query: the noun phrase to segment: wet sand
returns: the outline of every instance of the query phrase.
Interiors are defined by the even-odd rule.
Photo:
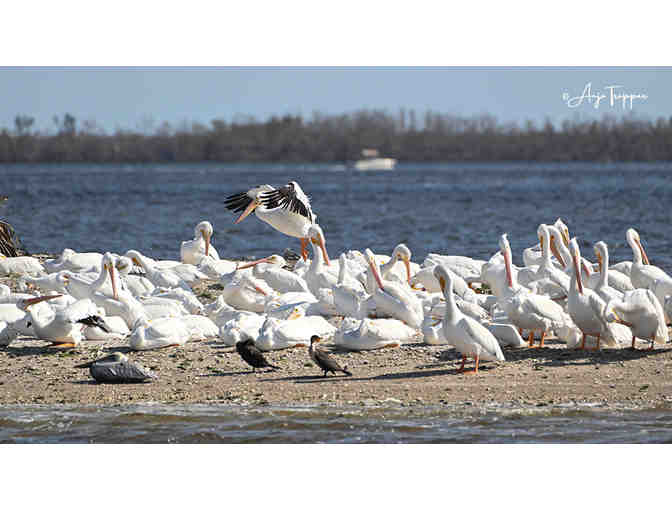
[[[46,341],[23,337],[0,349],[0,404],[123,404],[145,402],[181,403],[294,404],[327,403],[334,405],[429,405],[452,404],[479,405],[506,403],[542,406],[577,403],[598,403],[603,405],[648,408],[672,401],[672,344],[658,345],[650,352],[644,342],[638,343],[638,349],[605,349],[599,352],[568,350],[563,343],[548,339],[544,348],[504,349],[506,362],[481,364],[478,374],[457,372],[462,359],[455,350],[446,346],[430,346],[419,343],[405,345],[399,348],[357,352],[334,350],[333,355],[354,374],[350,377],[341,375],[324,377],[310,359],[306,347],[266,353],[267,359],[282,369],[275,371],[252,371],[233,348],[216,341],[202,341],[155,351],[131,352],[128,357],[156,371],[159,379],[148,383],[115,385],[95,383],[86,369],[75,369],[75,365],[92,360],[114,351],[129,352],[124,341],[85,341],[78,348],[66,350],[50,347]],[[217,298],[216,285],[198,291],[204,302]],[[0,282],[15,287],[15,278],[0,278]],[[334,349],[327,339],[322,346]]]

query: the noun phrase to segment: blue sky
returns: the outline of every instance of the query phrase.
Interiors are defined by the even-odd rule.
[[[402,106],[422,112],[428,109],[465,116],[489,113],[504,122],[542,121],[547,117],[557,123],[564,119],[600,117],[606,114],[619,115],[632,113],[645,118],[672,117],[672,68],[397,68],[381,67],[333,68],[250,68],[0,68],[0,127],[13,127],[15,114],[34,116],[40,129],[53,127],[52,116],[71,112],[79,121],[92,120],[109,132],[118,127],[129,129],[153,128],[166,121],[176,125],[183,121],[208,123],[215,118],[230,120],[237,114],[252,115],[260,119],[288,113],[310,116],[313,111],[334,114],[365,108],[385,109],[396,113]],[[586,101],[571,109],[563,99],[563,92],[570,97],[580,96],[587,83],[592,83],[592,93],[606,95],[597,109]],[[634,99],[632,108],[609,104],[609,90],[604,87],[618,85],[628,94],[645,94],[647,98]]]

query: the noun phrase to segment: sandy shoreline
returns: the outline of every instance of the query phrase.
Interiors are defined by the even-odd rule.
[[[46,341],[21,337],[6,348],[0,348],[0,404],[92,404],[105,405],[147,402],[178,403],[228,403],[258,405],[327,403],[331,405],[430,405],[453,404],[478,405],[505,403],[539,406],[582,403],[649,408],[672,402],[672,379],[667,375],[672,368],[672,344],[649,351],[643,342],[635,352],[629,349],[606,349],[600,352],[568,350],[563,343],[547,340],[545,349],[504,349],[506,361],[501,363],[483,363],[477,375],[456,373],[461,359],[453,348],[416,343],[393,349],[357,352],[334,351],[334,356],[353,373],[352,377],[330,376],[325,379],[310,360],[306,348],[267,352],[268,359],[282,370],[252,373],[233,348],[216,341],[203,341],[155,351],[131,352],[128,356],[157,372],[159,380],[137,385],[104,385],[95,383],[87,371],[74,366],[114,351],[129,352],[126,342],[115,341],[85,341],[78,349],[66,350],[50,347]],[[202,292],[204,301],[211,301],[218,293],[211,287]],[[0,283],[16,286],[13,278],[0,278]]]

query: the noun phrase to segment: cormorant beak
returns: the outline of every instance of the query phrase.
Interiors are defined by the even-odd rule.
[[[57,298],[62,297],[61,293],[56,295],[52,295],[36,297],[37,298],[26,299],[24,302],[24,306],[27,310],[28,307],[41,302]]]
[[[247,216],[253,212],[256,207],[258,207],[259,203],[255,200],[248,205],[248,206],[240,216],[239,218],[235,220],[234,224],[237,224],[244,220]]]

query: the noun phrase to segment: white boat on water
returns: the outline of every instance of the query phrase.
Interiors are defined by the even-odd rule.
[[[363,159],[356,161],[354,165],[354,169],[362,171],[371,170],[392,170],[396,167],[397,159],[391,158],[379,157],[379,152],[375,149],[363,149],[362,152]]]

